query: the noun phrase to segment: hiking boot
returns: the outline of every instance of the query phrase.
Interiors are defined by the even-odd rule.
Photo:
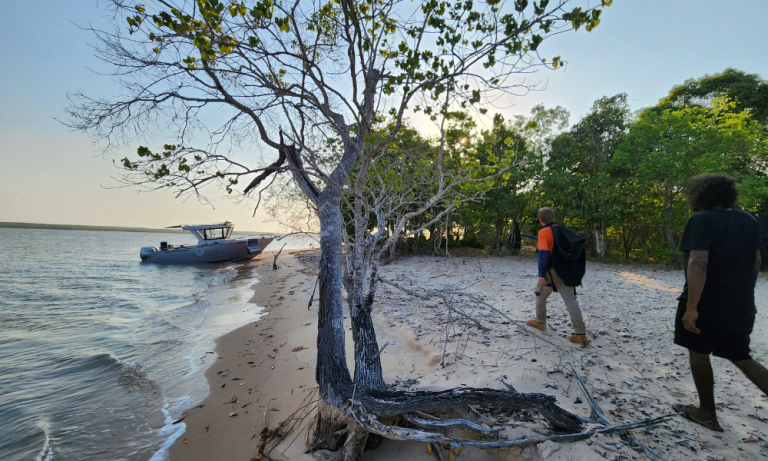
[[[580,344],[584,346],[590,345],[590,341],[588,339],[586,334],[573,334],[569,339],[570,343]]]
[[[528,320],[527,325],[538,329],[542,331],[546,331],[546,324],[540,322],[536,320]]]

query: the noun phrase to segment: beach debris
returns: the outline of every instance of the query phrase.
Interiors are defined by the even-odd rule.
[[[386,342],[375,355],[368,360],[368,363],[372,363],[384,350],[387,346],[392,345],[397,345],[394,343],[390,342]]]
[[[451,449],[449,452],[449,460],[454,461],[461,453],[463,449],[463,447],[458,447]]]
[[[596,444],[606,450],[613,452],[618,452],[618,449],[615,447],[614,446],[599,442],[595,442]]]
[[[279,266],[277,265],[277,261],[279,256],[287,244],[287,243],[288,242],[284,243],[280,250],[275,254],[274,255],[273,266],[273,270],[277,270]]]
[[[184,444],[188,444],[189,440],[188,438],[184,438],[183,441]]]
[[[205,425],[207,426],[203,429],[204,430],[200,432],[204,433],[207,433],[209,430],[209,425]]]
[[[308,349],[307,347],[302,346],[298,346],[294,348],[293,347],[292,352],[297,352]]]

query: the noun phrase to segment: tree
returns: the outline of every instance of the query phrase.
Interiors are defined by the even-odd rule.
[[[512,2],[432,1],[419,5],[390,0],[352,1],[348,0],[240,1],[199,0],[174,5],[164,0],[147,4],[125,0],[112,0],[116,21],[125,16],[127,31],[121,26],[113,32],[96,31],[98,56],[115,68],[114,76],[124,85],[122,98],[98,99],[76,94],[71,112],[71,125],[113,146],[148,136],[161,122],[170,141],[159,150],[143,146],[137,149],[138,158],[123,158],[128,183],[204,196],[204,187],[218,184],[230,194],[245,179],[244,194],[253,194],[276,174],[288,173],[318,214],[320,237],[318,356],[316,374],[321,400],[317,438],[328,442],[340,424],[350,423],[343,456],[357,460],[370,430],[392,435],[372,423],[363,426],[340,409],[353,397],[366,411],[383,417],[432,407],[475,402],[538,406],[556,427],[573,427],[576,419],[553,406],[550,398],[481,390],[414,395],[387,391],[382,376],[378,345],[370,314],[378,281],[377,270],[380,254],[396,242],[410,221],[444,200],[455,204],[468,184],[479,194],[491,179],[512,167],[514,157],[502,157],[489,169],[468,158],[446,164],[446,127],[457,111],[474,109],[484,112],[480,102],[515,90],[514,74],[543,65],[555,68],[562,64],[559,55],[549,62],[536,51],[548,36],[584,26],[588,31],[599,24],[600,8],[565,8],[571,0],[516,0]],[[392,183],[380,176],[380,165],[410,110],[423,114],[438,125],[439,141],[431,177],[435,192],[407,213],[394,214]],[[274,152],[276,159],[264,168],[237,160],[227,145],[261,146]],[[355,354],[354,381],[346,365],[342,308],[343,286],[350,302]],[[354,234],[345,233],[342,200],[354,220]]]
[[[660,204],[664,235],[668,251],[676,268],[680,267],[675,230],[683,227],[688,210],[680,198],[689,178],[699,173],[716,171],[727,172],[747,178],[754,174],[753,168],[761,163],[760,158],[764,157],[764,148],[759,139],[764,128],[750,119],[748,112],[735,112],[736,103],[715,98],[711,103],[711,108],[697,107],[644,111],[632,128],[616,160],[634,173],[634,177],[651,188],[652,194],[657,197]]]
[[[626,94],[622,93],[611,97],[603,97],[595,102],[590,113],[586,116],[567,133],[561,135],[554,140],[547,160],[544,176],[544,187],[548,192],[545,200],[566,211],[594,236],[595,249],[598,256],[604,260],[606,256],[606,233],[609,225],[621,208],[616,202],[621,198],[614,186],[614,179],[611,173],[612,158],[623,139],[629,127],[629,111]]]
[[[711,101],[716,98],[725,98],[740,102],[734,109],[738,111],[749,110],[753,118],[763,124],[768,123],[768,84],[756,74],[748,74],[739,70],[728,68],[721,73],[712,75],[706,75],[700,78],[687,80],[681,85],[675,86],[666,97],[661,100],[658,109],[665,109],[676,107],[708,106]]]

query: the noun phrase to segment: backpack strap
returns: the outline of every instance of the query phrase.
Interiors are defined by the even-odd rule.
[[[549,268],[548,271],[550,278],[550,284],[546,286],[549,286],[553,288],[553,292],[558,292],[552,273],[551,268]]]

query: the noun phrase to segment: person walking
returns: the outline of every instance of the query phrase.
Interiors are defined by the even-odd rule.
[[[758,223],[749,213],[735,208],[738,196],[735,180],[727,175],[710,173],[693,177],[686,193],[688,205],[694,213],[687,222],[681,239],[680,248],[685,253],[686,267],[686,282],[678,304],[675,322],[674,343],[688,349],[692,376],[699,396],[700,407],[678,404],[672,406],[689,420],[715,431],[722,432],[715,410],[714,375],[710,360],[710,354],[729,360],[764,393],[768,396],[768,368],[751,358],[749,345],[756,312],[754,291],[760,264],[760,249],[762,245]]]
[[[535,289],[536,299],[536,319],[526,322],[530,326],[545,332],[547,325],[547,312],[546,305],[548,297],[555,291],[559,293],[565,303],[572,322],[574,332],[568,341],[585,346],[589,344],[583,315],[577,299],[575,286],[568,286],[552,265],[552,258],[555,247],[555,233],[552,229],[556,226],[554,209],[545,207],[538,210],[538,217],[540,222],[544,227],[538,232],[538,282]]]

